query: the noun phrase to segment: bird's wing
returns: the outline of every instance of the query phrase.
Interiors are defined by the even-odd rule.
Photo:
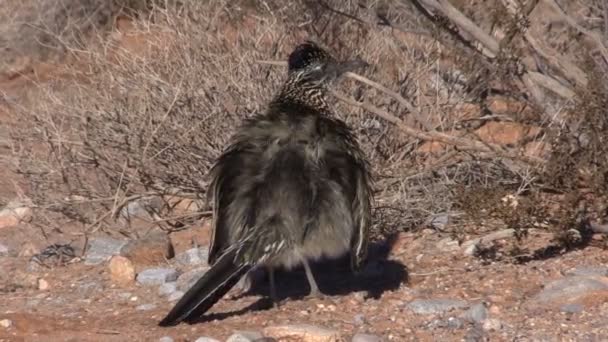
[[[354,270],[358,270],[367,257],[367,253],[369,236],[369,231],[371,223],[372,189],[372,179],[370,171],[370,166],[353,133],[345,123],[338,119],[324,118],[324,124],[328,127],[325,132],[331,132],[332,137],[328,138],[332,141],[331,147],[335,160],[342,159],[336,167],[338,171],[337,180],[341,185],[351,202],[351,212],[354,224],[352,237],[350,242],[351,248],[351,264]],[[342,158],[336,158],[336,152]]]
[[[211,191],[214,197],[213,202],[214,221],[211,236],[209,250],[209,264],[213,264],[235,240],[236,241],[247,225],[253,219],[252,214],[251,195],[247,192],[251,186],[252,176],[255,166],[252,161],[256,159],[254,151],[247,145],[237,142],[229,147],[218,159],[212,170],[212,178]]]

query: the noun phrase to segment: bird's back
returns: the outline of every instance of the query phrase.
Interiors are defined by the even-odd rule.
[[[215,232],[210,254],[211,261],[221,255],[224,250],[238,240],[252,228],[270,219],[279,219],[289,231],[284,234],[292,239],[286,243],[298,247],[303,256],[316,259],[324,255],[334,257],[348,251],[353,233],[353,202],[356,196],[356,184],[358,172],[365,168],[364,159],[351,132],[342,121],[328,117],[311,108],[283,104],[273,108],[266,114],[247,121],[235,136],[230,148],[220,157],[214,169],[214,182],[216,198],[216,215]],[[290,266],[297,264],[297,257],[283,256],[281,265]]]

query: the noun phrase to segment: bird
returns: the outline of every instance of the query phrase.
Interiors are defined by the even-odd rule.
[[[288,270],[303,265],[310,288],[309,296],[324,297],[316,282],[308,261],[324,258],[337,258],[349,254],[352,271],[358,272],[366,262],[371,221],[372,191],[372,178],[369,162],[351,128],[343,121],[335,117],[328,102],[328,95],[331,85],[345,73],[368,66],[361,58],[340,62],[317,43],[307,39],[295,47],[288,57],[287,78],[264,112],[245,119],[211,169],[211,180],[209,195],[213,197],[213,227],[208,260],[211,267],[181,298],[158,325],[165,326],[196,322],[253,268],[262,267],[268,269],[271,299],[276,303],[275,269],[280,267]]]

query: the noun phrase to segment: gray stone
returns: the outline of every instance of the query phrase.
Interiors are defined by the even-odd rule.
[[[164,336],[160,338],[158,342],[174,342],[174,339],[168,336]]]
[[[468,307],[468,303],[462,300],[448,299],[433,299],[427,300],[417,299],[407,304],[406,307],[415,313],[420,314],[433,314],[440,313],[448,311],[455,309],[460,309]]]
[[[177,279],[179,274],[177,270],[172,268],[151,268],[141,271],[137,276],[137,282],[143,285],[160,285],[168,282],[172,282]]]
[[[599,276],[608,277],[608,266],[577,266],[576,268],[566,273],[569,276]]]
[[[364,325],[366,322],[365,316],[362,314],[358,314],[354,316],[353,321],[355,325]]]
[[[251,342],[256,341],[262,338],[263,338],[263,336],[260,332],[254,331],[237,331],[230,336],[229,336],[226,342]]]
[[[380,337],[375,335],[362,333],[358,333],[353,336],[352,341],[353,342],[381,342],[384,340]]]
[[[449,223],[449,214],[447,213],[443,213],[436,215],[431,219],[430,224],[433,228],[443,231],[445,228]]]
[[[121,240],[110,238],[103,237],[105,238],[97,238],[90,240],[87,246],[87,251],[85,257],[84,263],[87,265],[97,265],[102,263],[108,260],[115,255],[119,255],[122,248],[127,242],[127,240]]]
[[[487,319],[488,315],[487,309],[483,303],[479,303],[472,306],[464,313],[462,317],[468,321],[474,323],[483,323],[484,320]]]
[[[210,267],[201,267],[194,269],[184,273],[177,279],[177,286],[178,290],[182,291],[186,291],[208,271]]]
[[[165,283],[160,286],[158,291],[159,295],[166,296],[171,294],[177,290],[177,283],[175,282],[169,282]]]
[[[560,311],[566,313],[579,313],[583,311],[584,310],[584,306],[581,304],[575,303],[573,304],[567,304],[563,305],[560,307]]]
[[[136,310],[141,311],[147,311],[152,310],[156,308],[156,305],[151,303],[149,304],[143,304],[136,307]]]
[[[545,303],[562,300],[570,300],[585,295],[591,294],[597,291],[601,291],[608,290],[608,283],[599,279],[578,276],[574,276],[557,280],[550,283],[538,294],[534,298],[534,300]]]
[[[168,301],[171,302],[179,300],[184,294],[184,292],[179,290],[172,293],[168,296]]]
[[[179,254],[175,257],[176,261],[182,265],[187,266],[199,266],[201,265],[208,266],[207,260],[208,258],[208,246],[204,246],[206,247],[192,248],[184,252]]]
[[[193,342],[221,342],[218,340],[213,338],[207,337],[199,337]]]
[[[9,252],[9,248],[5,245],[0,243],[0,256],[8,256],[10,251]]]

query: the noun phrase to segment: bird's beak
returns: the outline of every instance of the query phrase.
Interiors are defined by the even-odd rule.
[[[369,66],[369,64],[363,60],[359,58],[355,59],[341,62],[337,62],[330,66],[334,78],[338,78],[347,72],[355,71],[359,69],[363,69]]]

